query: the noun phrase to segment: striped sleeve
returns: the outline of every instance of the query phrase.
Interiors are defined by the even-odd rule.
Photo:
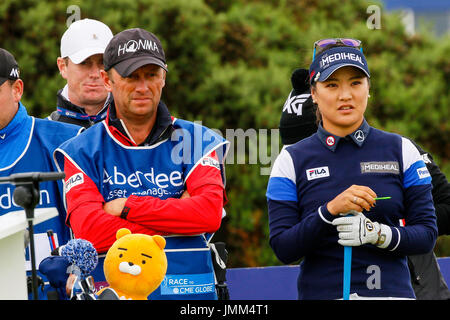
[[[290,154],[283,148],[276,160],[273,167],[269,180],[267,189],[266,196],[268,200],[289,201],[298,201],[296,186],[296,178],[295,171],[292,158]]]
[[[323,239],[329,231],[329,227],[332,217],[326,208],[326,203],[319,208],[311,208],[312,212],[303,212],[299,205],[301,199],[297,189],[297,183],[296,173],[293,160],[290,153],[284,147],[275,161],[269,180],[266,194],[267,199],[269,222],[269,232],[270,236],[269,243],[278,259],[284,263],[292,263],[318,248],[316,247],[321,244]]]
[[[436,219],[431,190],[432,188],[430,174],[417,148],[407,139],[402,137],[403,177],[405,214],[404,219],[405,223],[404,227],[399,228],[391,226],[392,236],[392,240],[386,249],[405,255],[423,254],[429,252],[433,249],[437,235]]]
[[[412,186],[431,184],[431,177],[429,172],[419,152],[415,146],[411,142],[411,141],[403,137],[402,138],[402,147],[403,165],[404,181],[403,179],[404,188],[406,189]]]

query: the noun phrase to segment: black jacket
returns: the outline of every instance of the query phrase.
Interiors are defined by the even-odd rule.
[[[418,300],[446,300],[450,299],[450,292],[446,283],[441,273],[434,253],[432,251],[426,254],[410,256],[408,258],[408,263],[411,274],[412,285]],[[432,192],[437,219],[437,223],[439,235],[444,235],[449,234],[450,228],[450,185],[445,176],[433,160],[432,156],[425,151],[413,141],[409,139],[416,147],[419,151],[429,171],[432,178],[432,183],[433,187]]]

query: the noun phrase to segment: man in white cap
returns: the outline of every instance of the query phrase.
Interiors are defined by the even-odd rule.
[[[103,23],[99,21],[91,19],[83,19],[72,23],[62,36],[60,49],[62,56],[57,58],[57,64],[61,75],[67,82],[64,88],[58,91],[57,96],[57,110],[50,115],[48,119],[76,124],[87,128],[100,121],[105,118],[108,105],[111,103],[112,97],[106,90],[103,84],[100,72],[103,68],[103,54],[106,47],[113,35],[109,27]]]

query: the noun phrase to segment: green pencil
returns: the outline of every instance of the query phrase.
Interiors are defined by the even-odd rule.
[[[391,197],[389,196],[385,197],[379,197],[373,199],[375,200],[380,200],[391,199]]]

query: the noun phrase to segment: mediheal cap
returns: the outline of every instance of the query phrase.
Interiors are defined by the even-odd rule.
[[[324,51],[315,57],[315,58],[311,64],[309,70],[310,83],[326,81],[330,75],[338,69],[347,66],[351,66],[359,68],[361,70],[370,78],[370,74],[367,62],[363,53],[358,48],[341,46],[339,47],[335,47]]]

